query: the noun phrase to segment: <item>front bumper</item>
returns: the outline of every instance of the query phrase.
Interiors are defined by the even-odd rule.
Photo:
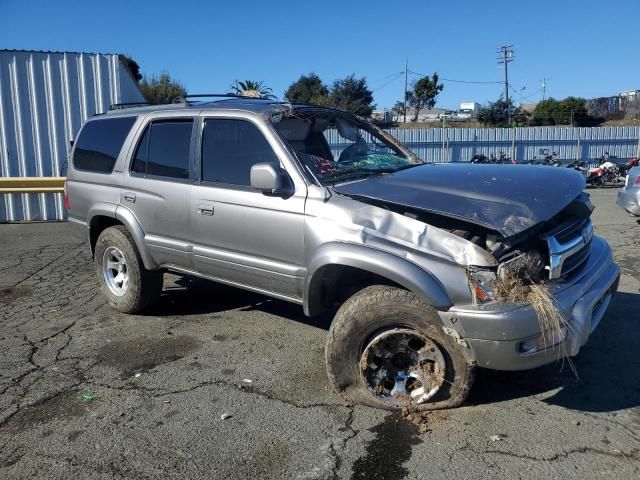
[[[594,235],[588,260],[579,271],[554,284],[551,289],[557,305],[569,321],[568,333],[564,341],[555,346],[529,353],[521,353],[519,347],[524,342],[540,336],[537,315],[531,306],[493,302],[477,306],[453,307],[447,314],[449,322],[459,322],[458,329],[460,334],[472,350],[479,366],[499,370],[523,370],[537,367],[554,361],[565,356],[575,356],[586,342],[601,320],[617,287],[620,273],[618,265],[613,261],[611,249],[605,240]]]
[[[618,206],[624,209],[630,213],[634,215],[640,215],[640,188],[623,188],[618,191],[617,202]]]

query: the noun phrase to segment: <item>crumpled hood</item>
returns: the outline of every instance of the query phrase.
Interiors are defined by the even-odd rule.
[[[547,221],[578,197],[585,187],[584,179],[576,170],[566,168],[522,165],[427,164],[385,175],[379,175],[362,180],[333,186],[338,193],[392,203],[463,220],[495,230],[505,237],[514,236],[541,222]]]

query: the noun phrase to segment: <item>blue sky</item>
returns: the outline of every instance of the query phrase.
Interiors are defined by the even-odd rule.
[[[0,0],[0,48],[126,53],[136,59],[145,74],[166,71],[185,84],[190,92],[226,92],[234,79],[263,80],[280,97],[288,85],[303,73],[315,72],[327,83],[352,73],[366,77],[379,107],[389,107],[402,96],[403,81],[400,75],[406,58],[412,71],[423,73],[438,72],[443,78],[471,81],[502,81],[503,72],[496,62],[496,48],[503,43],[513,43],[516,57],[509,70],[513,99],[526,103],[540,100],[541,79],[547,78],[547,94],[560,99],[568,95],[590,97],[614,95],[623,90],[640,89],[640,0],[596,1],[592,0],[518,1],[376,1],[268,1],[208,2],[156,0],[152,2],[115,0],[101,1],[84,0],[48,1]],[[460,102],[495,100],[504,88],[499,84],[469,84],[446,82],[437,106],[455,109]]]

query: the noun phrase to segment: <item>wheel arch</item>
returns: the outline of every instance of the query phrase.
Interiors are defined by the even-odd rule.
[[[146,269],[151,270],[157,269],[158,265],[153,259],[147,249],[144,242],[144,232],[132,211],[122,206],[114,206],[112,207],[98,207],[91,210],[87,223],[89,230],[90,247],[92,256],[94,255],[96,242],[101,232],[108,227],[116,225],[123,225],[129,232],[133,238],[138,251]]]
[[[427,271],[406,259],[378,249],[345,243],[335,243],[322,244],[316,251],[309,265],[305,282],[303,307],[306,315],[313,316],[324,311],[329,308],[326,297],[326,286],[336,282],[343,273],[349,274],[354,271],[362,272],[372,275],[376,283],[383,282],[393,286],[398,286],[416,294],[421,300],[439,310],[444,310],[450,307],[452,303],[440,281]]]

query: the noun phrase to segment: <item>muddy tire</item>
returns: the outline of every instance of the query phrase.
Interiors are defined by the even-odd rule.
[[[466,398],[475,378],[475,362],[464,357],[462,348],[454,338],[444,333],[441,321],[434,308],[420,301],[412,292],[388,286],[370,286],[360,291],[346,301],[336,314],[330,329],[325,351],[325,357],[329,379],[336,389],[347,401],[395,411],[409,405],[419,410],[431,410],[458,407]],[[414,365],[428,365],[432,376],[413,375],[414,370],[425,371]],[[395,370],[393,365],[399,365],[403,360],[409,364]],[[384,354],[386,350],[397,352],[388,356]],[[393,390],[390,381],[396,382]],[[392,366],[388,369],[380,365]]]
[[[97,240],[94,253],[94,261],[99,282],[103,293],[112,307],[123,313],[139,313],[158,299],[162,291],[163,275],[161,271],[152,271],[145,269],[137,248],[131,235],[124,226],[113,226],[102,231]]]

